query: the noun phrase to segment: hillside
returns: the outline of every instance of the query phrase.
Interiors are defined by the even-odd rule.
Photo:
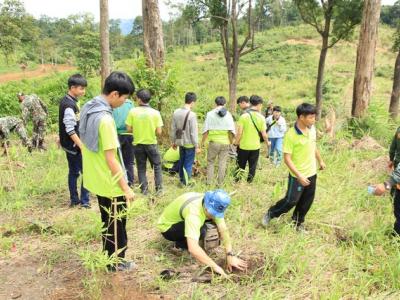
[[[326,95],[325,106],[334,108],[341,118],[336,139],[321,137],[318,143],[328,168],[319,174],[316,199],[306,221],[307,233],[297,233],[290,224],[290,216],[286,215],[264,230],[260,225],[261,217],[269,206],[282,197],[286,190],[287,170],[284,166],[276,168],[269,163],[263,151],[259,170],[253,184],[235,183],[229,175],[225,188],[229,192],[237,191],[227,212],[227,222],[233,238],[235,251],[249,260],[250,268],[243,276],[234,275],[228,282],[216,277],[209,285],[192,281],[202,270],[189,255],[175,256],[169,249],[171,244],[163,240],[155,227],[156,221],[162,210],[171,200],[188,190],[178,186],[178,178],[164,176],[166,194],[161,197],[143,197],[138,192],[136,201],[129,207],[127,256],[139,265],[138,271],[128,274],[109,275],[100,270],[104,265],[104,258],[100,252],[100,218],[96,199],[92,198],[92,210],[68,209],[67,172],[65,153],[55,146],[53,134],[48,136],[49,150],[45,153],[34,152],[31,156],[13,140],[10,157],[1,157],[0,226],[0,298],[20,295],[23,299],[236,299],[358,299],[362,298],[385,299],[398,299],[400,295],[400,240],[390,237],[393,220],[392,205],[390,197],[378,198],[368,196],[366,188],[369,183],[379,182],[387,177],[386,162],[388,143],[395,125],[387,123],[387,112],[395,54],[390,52],[392,31],[382,26],[378,49],[373,98],[369,116],[363,123],[349,126],[345,119],[350,110],[356,46],[354,41],[340,43],[328,53],[325,90]],[[282,106],[289,120],[293,120],[293,107],[303,101],[313,101],[319,40],[313,30],[305,26],[270,30],[257,36],[257,42],[264,46],[244,58],[240,65],[239,94],[258,94]],[[227,81],[219,43],[176,49],[169,53],[167,60],[177,79],[178,89],[177,95],[169,100],[168,111],[180,106],[185,92],[190,90],[199,94],[196,110],[202,117],[211,106],[216,95],[227,95]],[[59,74],[51,78],[4,84],[0,96],[16,91],[21,87],[38,93],[56,111],[56,104],[65,86],[66,74]],[[170,267],[181,274],[168,282],[159,278],[160,271]],[[360,138],[369,134],[382,144],[373,146],[369,141],[355,145],[353,132]],[[191,190],[204,192],[208,188],[200,176]],[[98,79],[93,77],[87,98],[97,93]],[[120,69],[129,69],[133,62],[128,60],[116,63]],[[223,258],[221,248],[212,255],[218,259]],[[18,115],[18,106],[10,106],[8,110]],[[204,168],[205,153],[199,157]],[[231,160],[230,175],[235,166]]]

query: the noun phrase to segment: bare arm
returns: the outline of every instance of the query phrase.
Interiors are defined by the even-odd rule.
[[[206,140],[207,140],[208,136],[208,131],[207,131],[205,132],[204,132],[202,136],[202,140],[200,145],[201,149],[204,145]]]
[[[187,238],[188,249],[191,255],[200,262],[208,266],[215,272],[223,276],[227,276],[226,274],[220,266],[214,262],[214,260],[209,257],[203,249],[199,246],[198,241],[194,240],[190,238]]]
[[[127,125],[126,126],[126,131],[129,133],[133,133],[133,130],[131,126]]]
[[[158,137],[160,137],[162,133],[162,127],[157,127],[155,132]]]
[[[237,145],[241,144],[240,143],[240,142],[242,135],[243,131],[243,127],[242,126],[238,126],[236,138],[235,143]]]
[[[81,150],[82,148],[82,143],[79,137],[75,132],[74,134],[73,134],[69,136],[76,146],[77,145]]]
[[[321,156],[320,152],[318,148],[316,148],[315,155],[318,162],[320,166],[321,171],[322,170],[326,168],[326,166]]]
[[[115,156],[115,149],[111,149],[109,150],[105,150],[105,156],[107,164],[112,174],[113,178],[118,178],[118,183],[121,189],[124,191],[127,202],[133,200],[134,196],[133,192],[129,187],[123,175],[123,171],[121,166]]]

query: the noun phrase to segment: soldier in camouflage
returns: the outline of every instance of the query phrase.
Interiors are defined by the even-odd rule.
[[[30,117],[33,123],[33,127],[32,146],[39,149],[46,150],[44,144],[44,140],[46,128],[46,120],[48,115],[48,111],[46,106],[36,94],[29,95],[25,95],[22,93],[18,93],[17,96],[21,105],[22,113],[22,117],[25,127]]]
[[[21,140],[23,145],[27,147],[29,152],[31,152],[32,147],[27,135],[27,133],[23,124],[23,121],[17,117],[7,116],[8,117],[4,117],[0,118],[0,142],[2,146],[5,150],[6,152],[6,148],[8,145],[8,139],[10,132],[14,132],[19,136]]]

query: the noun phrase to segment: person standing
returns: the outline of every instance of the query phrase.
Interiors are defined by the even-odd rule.
[[[85,208],[90,208],[89,197],[89,192],[85,188],[82,181],[81,186],[81,197],[79,198],[77,187],[78,178],[82,173],[82,156],[81,152],[82,148],[82,143],[79,136],[79,116],[80,112],[78,99],[85,94],[87,83],[86,79],[81,74],[73,74],[68,80],[68,93],[61,100],[59,106],[59,141],[62,148],[66,153],[68,164],[68,184],[70,196],[70,207],[80,205]]]
[[[16,95],[20,103],[22,112],[22,119],[26,127],[29,118],[31,118],[33,123],[33,127],[32,146],[37,149],[46,150],[46,148],[44,145],[44,141],[46,130],[46,121],[48,114],[47,106],[44,104],[38,96],[34,94],[30,95],[26,95],[21,92]]]
[[[284,160],[289,169],[288,189],[285,197],[270,208],[262,219],[262,223],[264,227],[270,223],[271,219],[276,218],[287,212],[294,207],[295,207],[292,217],[293,222],[297,229],[303,229],[302,225],[305,220],[305,217],[312,205],[315,196],[317,176],[317,160],[322,171],[326,166],[316,145],[316,135],[315,122],[316,110],[315,106],[307,103],[303,103],[297,107],[296,112],[298,118],[294,126],[290,128],[285,136],[283,148],[284,156]]]
[[[133,135],[127,132],[126,124],[126,120],[130,110],[135,107],[131,100],[127,99],[124,104],[117,108],[113,109],[113,117],[116,124],[117,128],[118,137],[122,154],[123,160],[127,174],[128,182],[128,186],[132,187],[134,180],[134,156],[133,139]]]
[[[240,96],[237,100],[237,104],[239,107],[241,111],[241,115],[242,114],[247,111],[250,107],[250,102],[248,97],[246,96]]]
[[[280,166],[282,159],[282,154],[283,140],[285,133],[287,129],[286,122],[284,118],[281,114],[281,106],[274,106],[273,110],[273,114],[266,119],[268,137],[270,142],[269,157],[271,161],[275,166]]]
[[[192,92],[188,92],[185,96],[185,103],[183,107],[175,110],[172,121],[171,130],[171,139],[173,148],[179,147],[180,154],[179,171],[180,182],[184,185],[188,185],[192,174],[192,169],[195,159],[195,155],[201,152],[198,141],[198,131],[197,116],[192,110],[196,102],[197,98],[196,94]]]
[[[207,156],[207,184],[212,184],[214,179],[214,165],[217,160],[218,162],[218,175],[217,180],[219,187],[223,184],[226,173],[227,162],[229,157],[229,150],[236,132],[235,130],[235,126],[232,115],[225,109],[226,100],[224,97],[220,96],[215,99],[216,108],[207,113],[204,125],[202,143],[201,141],[202,148],[207,138],[209,141]]]
[[[88,190],[97,196],[103,225],[102,241],[104,250],[110,258],[117,258],[116,262],[107,266],[110,271],[128,271],[135,267],[133,262],[125,260],[125,255],[127,248],[127,236],[126,227],[127,217],[126,213],[127,201],[134,200],[134,193],[128,184],[122,158],[119,149],[119,142],[115,124],[112,114],[112,109],[121,106],[134,91],[134,85],[129,76],[122,72],[112,72],[106,79],[103,87],[102,94],[87,102],[82,109],[79,130],[82,140],[83,174],[85,186]]]
[[[154,170],[154,176],[156,192],[158,194],[162,194],[162,168],[161,159],[157,143],[157,136],[161,136],[163,123],[160,112],[150,107],[149,103],[151,99],[151,94],[149,90],[141,89],[136,94],[136,98],[138,102],[139,106],[131,109],[126,120],[127,131],[133,133],[134,139],[134,151],[136,159],[139,183],[142,194],[147,195],[148,193],[148,183],[146,173],[146,168],[147,160],[149,160]]]
[[[400,126],[396,131],[396,132],[392,140],[391,145],[389,151],[389,160],[390,160],[389,164],[389,168],[394,169],[396,169],[400,161]]]
[[[240,116],[238,123],[238,130],[235,143],[238,147],[237,154],[237,168],[234,180],[239,181],[241,174],[245,169],[248,162],[249,165],[249,171],[247,179],[249,183],[253,181],[256,171],[261,145],[261,139],[268,145],[268,136],[266,132],[266,124],[264,116],[261,113],[263,103],[263,99],[256,95],[250,97],[251,107],[244,113]]]

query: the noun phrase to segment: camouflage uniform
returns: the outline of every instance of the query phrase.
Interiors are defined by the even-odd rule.
[[[18,118],[10,116],[6,117],[4,117],[0,118],[0,140],[3,147],[6,146],[3,144],[7,143],[7,141],[9,134],[13,131],[15,131],[22,141],[23,145],[28,147],[29,152],[31,149],[31,144],[29,140],[22,120]]]
[[[48,113],[46,105],[42,102],[38,96],[34,94],[30,95],[26,95],[23,101],[21,102],[22,116],[25,126],[30,116],[33,123],[33,132],[32,141],[33,147],[44,148],[43,144],[45,135],[46,127],[46,121]]]

